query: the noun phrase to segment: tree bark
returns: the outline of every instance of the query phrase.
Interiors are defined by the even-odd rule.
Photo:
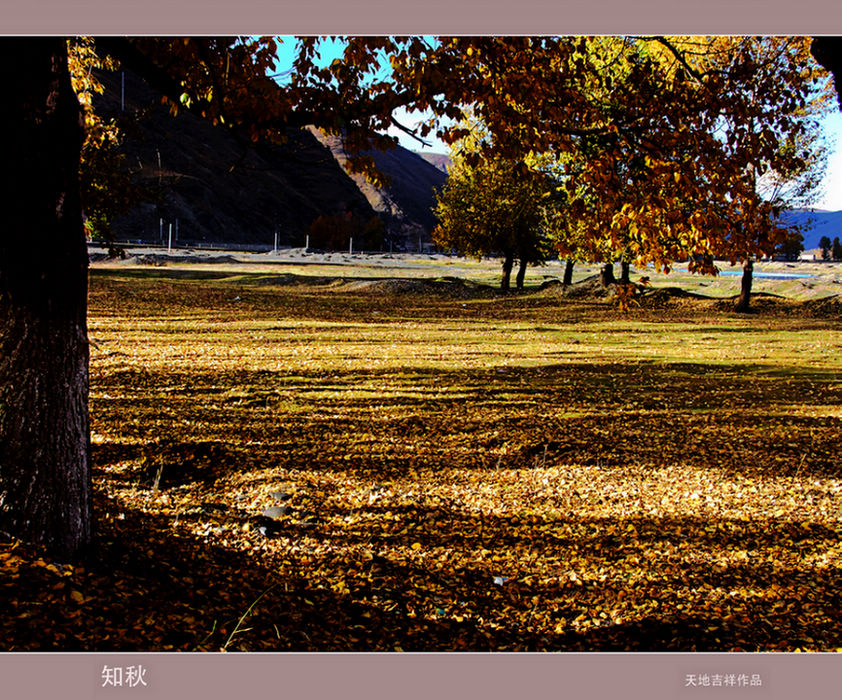
[[[9,175],[1,195],[4,228],[0,229],[0,529],[22,540],[44,544],[50,554],[67,562],[84,556],[91,540],[91,488],[88,398],[87,281],[88,262],[79,196],[78,173],[83,131],[80,108],[68,73],[66,41],[61,38],[0,38],[0,80],[4,89],[4,103],[0,110],[0,131],[4,138],[4,166]]]
[[[605,263],[600,271],[600,282],[603,287],[607,287],[617,282],[614,274],[614,268],[613,263]]]
[[[523,259],[521,259],[516,277],[516,288],[521,291],[524,287],[525,280],[525,276],[527,271],[528,263]]]
[[[567,259],[566,261],[564,273],[563,278],[563,286],[568,286],[572,284],[572,279],[574,267],[574,263],[572,259]]]
[[[510,285],[511,274],[514,263],[514,255],[511,253],[506,253],[503,262],[503,270],[501,284],[501,289],[504,291],[509,291]]]
[[[621,275],[620,280],[622,284],[629,284],[630,280],[630,263],[623,261],[621,263]]]
[[[750,312],[750,300],[753,277],[753,259],[748,259],[744,264],[743,273],[741,283],[741,291],[738,302],[735,308],[736,312],[745,313]]]

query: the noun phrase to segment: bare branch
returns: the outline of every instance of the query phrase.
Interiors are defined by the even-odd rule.
[[[424,146],[431,146],[431,143],[425,140],[421,137],[416,134],[415,130],[409,128],[399,122],[392,116],[390,116],[390,121],[391,125],[410,136]]]

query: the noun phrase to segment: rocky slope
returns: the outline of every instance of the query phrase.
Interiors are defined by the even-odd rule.
[[[135,114],[139,119],[124,143],[127,162],[135,176],[155,192],[153,200],[141,204],[114,224],[117,238],[125,241],[166,242],[171,222],[178,245],[225,244],[233,246],[273,246],[277,231],[279,245],[302,246],[311,223],[320,216],[353,216],[365,221],[379,215],[386,227],[385,246],[411,250],[428,243],[435,221],[433,216],[434,188],[442,185],[446,174],[410,151],[399,147],[390,152],[373,154],[378,167],[392,179],[389,188],[381,191],[346,171],[340,140],[311,130],[289,131],[286,144],[252,143],[224,126],[217,127],[186,111],[172,116],[154,91],[127,70],[125,74],[124,106],[121,111],[122,76],[119,72],[102,77],[107,92],[96,101],[96,108],[106,114]]]

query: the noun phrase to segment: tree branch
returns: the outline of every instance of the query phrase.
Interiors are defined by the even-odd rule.
[[[390,121],[391,125],[410,136],[424,146],[431,146],[431,143],[425,140],[416,134],[415,131],[405,126],[399,122],[392,116],[390,116]]]

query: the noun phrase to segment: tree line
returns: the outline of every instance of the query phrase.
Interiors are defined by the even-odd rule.
[[[819,246],[822,255],[822,259],[826,261],[830,260],[837,261],[842,260],[842,244],[839,237],[834,237],[833,241],[827,236],[822,236],[819,242]]]
[[[451,175],[438,199],[437,243],[469,255],[499,254],[503,260],[502,288],[508,289],[514,260],[520,261],[516,285],[521,288],[526,266],[559,254],[574,262],[601,263],[603,284],[628,284],[631,263],[669,270],[675,262],[687,262],[691,271],[715,275],[717,258],[744,265],[742,292],[736,309],[749,310],[753,262],[758,256],[790,255],[804,238],[780,216],[785,209],[809,205],[820,191],[828,150],[821,128],[821,117],[835,107],[830,79],[810,55],[811,40],[801,37],[600,37],[569,40],[572,81],[579,103],[566,128],[557,128],[550,139],[518,141],[507,149],[496,148],[494,142],[511,134],[495,126],[498,115],[482,104],[461,126],[460,138],[453,146]],[[523,110],[520,99],[503,90],[515,121]],[[620,263],[620,280],[614,278],[614,263]],[[530,115],[544,106],[530,104]],[[534,86],[529,95],[545,96]]]

